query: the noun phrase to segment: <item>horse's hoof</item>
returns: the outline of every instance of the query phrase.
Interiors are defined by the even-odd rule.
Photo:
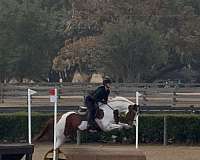
[[[131,125],[127,125],[123,127],[126,129],[130,129],[133,128]]]

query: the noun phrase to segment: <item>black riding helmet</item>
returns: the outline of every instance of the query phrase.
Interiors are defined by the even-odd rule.
[[[107,84],[111,84],[112,82],[111,78],[107,77],[105,77],[103,81],[103,85]]]

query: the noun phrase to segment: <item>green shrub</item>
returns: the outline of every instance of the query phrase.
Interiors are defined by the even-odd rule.
[[[0,117],[0,141],[3,142],[26,142],[28,139],[28,118],[26,113],[16,113],[14,114],[1,114]],[[32,120],[32,134],[33,136],[38,133],[39,133],[39,131],[45,123],[52,115],[46,114],[40,114],[34,113],[31,118]]]
[[[162,115],[157,115],[159,114],[151,115],[146,114],[139,117],[139,143],[158,143],[163,144],[164,122],[164,116],[166,116],[167,122],[167,134],[168,140],[172,143],[182,143],[193,144],[200,143],[200,117],[197,115]],[[7,114],[0,114],[0,141],[3,142],[7,141],[8,142],[27,142],[28,129],[27,124],[28,123],[27,114],[22,112],[23,113]],[[123,142],[123,140],[126,136],[127,143],[135,143],[135,127],[131,128],[133,129],[119,131],[115,130],[108,132],[98,132],[97,134],[93,134],[83,133],[81,137],[83,142],[91,142],[104,141],[109,142],[113,141],[113,135],[117,136],[115,140],[119,142]],[[45,124],[48,119],[54,115],[50,114],[46,114],[32,113],[32,137],[37,134],[38,134],[41,129]]]
[[[200,141],[200,117],[196,115],[183,115],[179,116],[169,116],[167,117],[168,129],[167,127],[168,133],[168,139],[172,139],[177,143],[190,143],[194,144],[195,143],[199,143]]]

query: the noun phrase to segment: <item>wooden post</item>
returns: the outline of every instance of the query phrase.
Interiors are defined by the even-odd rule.
[[[168,117],[164,116],[164,125],[163,123],[164,126],[163,127],[164,129],[163,134],[164,132],[163,137],[163,145],[166,146],[167,144],[167,118]]]
[[[81,141],[81,136],[79,128],[77,131],[77,145],[80,145]]]
[[[176,90],[174,90],[173,93],[172,102],[172,106],[175,106],[176,104]]]
[[[1,103],[4,103],[4,96],[3,93],[4,95],[3,90],[3,85],[1,81],[0,84],[0,93],[1,99]]]
[[[146,101],[148,101],[147,96],[146,90],[144,90],[142,97],[143,106],[144,104],[146,106],[148,102]]]

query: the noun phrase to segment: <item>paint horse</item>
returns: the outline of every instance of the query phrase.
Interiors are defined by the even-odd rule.
[[[99,129],[105,132],[111,131],[111,130],[115,129],[119,129],[119,130],[124,128],[127,129],[131,128],[134,124],[137,112],[137,106],[131,101],[126,98],[122,97],[116,97],[111,99],[110,99],[107,104],[100,104],[98,109],[96,115],[95,121]],[[56,147],[57,149],[64,143],[67,138],[75,136],[77,132],[77,130],[82,130],[82,131],[87,129],[87,122],[88,121],[84,120],[83,115],[73,111],[64,114],[60,117],[57,123],[56,128],[57,136],[56,143]],[[41,139],[50,133],[53,133],[53,119],[52,119],[47,122],[46,126],[34,140],[35,141],[37,141]],[[121,118],[120,114],[122,114],[126,115],[122,118]]]

